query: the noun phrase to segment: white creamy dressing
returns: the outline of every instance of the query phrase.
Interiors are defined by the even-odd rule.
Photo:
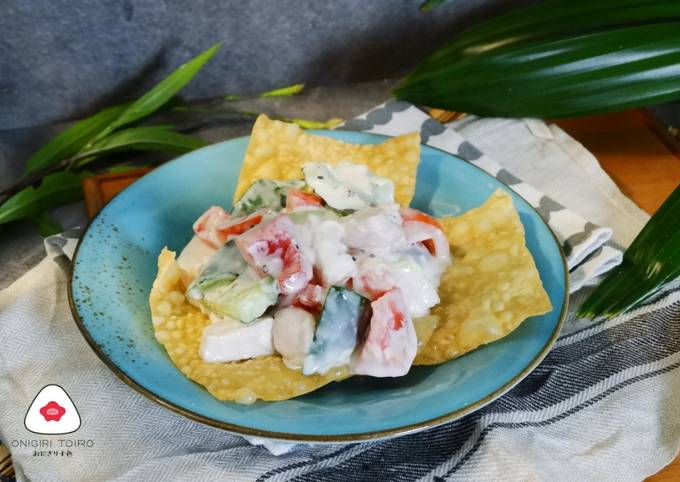
[[[328,286],[342,284],[356,274],[355,262],[348,252],[348,246],[342,241],[346,231],[340,218],[332,219],[326,219],[316,214],[310,214],[297,228],[302,246],[302,252],[319,271],[324,285]]]
[[[188,286],[196,277],[206,264],[213,254],[217,252],[216,248],[200,239],[198,236],[194,236],[184,248],[178,257],[177,262],[183,273],[183,282]]]
[[[353,209],[360,209],[365,207],[393,202],[394,192],[394,186],[392,182],[385,178],[377,176],[370,172],[367,166],[346,162],[342,162],[333,166],[321,163],[306,163],[302,168],[306,183],[333,208],[340,210]]]
[[[313,340],[315,327],[315,320],[313,315],[303,309],[294,306],[290,306],[278,310],[275,314],[272,332],[273,345],[275,350],[282,356],[284,364],[292,369],[300,369]]]
[[[429,309],[439,303],[440,299],[437,292],[439,284],[439,280],[443,267],[435,258],[425,254],[418,248],[414,247],[407,250],[382,256],[360,255],[357,259],[357,270],[358,274],[354,281],[354,289],[360,293],[368,295],[376,291],[387,291],[395,287],[401,289],[408,312],[411,317],[421,317],[429,314]]]
[[[206,363],[219,363],[228,362],[274,354],[272,339],[272,333],[273,317],[264,317],[250,324],[244,324],[237,320],[227,319],[210,324],[204,328],[200,348],[200,356]]]
[[[440,301],[437,291],[441,275],[449,262],[448,242],[440,231],[446,245],[442,248],[440,239],[434,239],[438,250],[444,249],[446,255],[434,256],[418,241],[431,238],[432,229],[421,223],[404,227],[399,205],[393,201],[394,186],[390,180],[371,174],[365,166],[343,163],[333,166],[317,163],[308,163],[303,167],[306,183],[332,207],[339,210],[354,209],[353,213],[340,217],[328,208],[302,207],[284,213],[288,219],[283,220],[299,243],[301,256],[313,266],[324,286],[344,286],[351,280],[353,290],[371,299],[396,288],[406,316],[407,327],[396,335],[395,344],[379,349],[369,343],[357,350],[359,372],[376,376],[395,376],[407,372],[412,362],[415,333],[411,318],[424,316]],[[262,318],[248,325],[236,321],[211,318],[215,322],[204,329],[200,352],[202,359],[210,363],[240,360],[278,352],[290,368],[301,368],[314,338],[315,317],[304,309],[290,305],[295,295],[280,297],[273,315]],[[266,245],[255,241],[248,253],[261,264],[269,275],[276,277],[285,269],[281,259],[267,254]],[[308,367],[305,360],[304,374],[319,373],[333,367]],[[384,320],[377,320],[375,330],[380,330]],[[192,261],[191,250],[185,258]],[[350,351],[345,358],[349,361]]]
[[[283,261],[276,255],[280,253],[268,254],[268,244],[265,242],[261,242],[253,245],[249,251],[249,253],[252,257],[261,267],[262,271],[275,278],[277,278],[282,273],[283,267]]]
[[[343,240],[348,247],[376,253],[380,252],[387,253],[402,249],[408,246],[399,211],[399,204],[391,203],[374,207],[368,207],[357,211],[343,219],[343,224],[345,228],[345,233]]]
[[[448,264],[450,257],[449,245],[448,240],[443,232],[437,228],[429,224],[421,222],[409,222],[404,225],[404,230],[407,242],[412,244],[426,240],[432,240],[434,244],[436,256],[445,264]]]

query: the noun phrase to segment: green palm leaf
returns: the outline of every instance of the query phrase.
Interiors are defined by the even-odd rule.
[[[184,153],[207,145],[207,142],[199,138],[171,131],[169,126],[142,126],[125,129],[115,132],[103,139],[92,144],[85,150],[78,154],[78,157],[74,159],[76,166],[81,167],[88,162],[102,155],[121,150],[133,150]]]
[[[41,236],[45,237],[57,234],[63,231],[63,228],[60,223],[56,220],[46,211],[42,213],[34,216],[29,217],[29,219],[36,228]]]
[[[96,141],[100,141],[117,129],[123,126],[139,120],[153,113],[167,102],[183,87],[191,80],[202,67],[215,53],[221,44],[216,44],[180,67],[136,101],[129,103],[105,109],[90,117],[78,122],[43,146],[28,160],[24,172],[24,179],[56,165],[62,160],[76,156],[83,157],[79,154],[83,149],[92,150],[91,144]]]
[[[431,10],[447,2],[449,0],[427,0],[420,5],[420,10],[426,12]]]
[[[225,100],[229,101],[233,101],[252,98],[282,97],[295,95],[301,92],[304,88],[304,84],[300,83],[264,92],[259,94],[251,95],[240,95],[230,94],[225,96]]]
[[[95,140],[103,138],[118,128],[136,121],[149,115],[157,110],[167,102],[183,87],[190,81],[203,66],[206,62],[212,58],[221,45],[218,43],[181,66],[171,74],[138,99],[127,106],[127,108],[106,128],[95,137]]]
[[[28,176],[50,167],[65,158],[73,156],[102,131],[127,108],[126,104],[105,109],[90,117],[76,123],[71,127],[58,135],[42,147],[28,160],[24,170],[24,176]]]
[[[585,317],[612,316],[631,309],[639,305],[662,289],[665,285],[680,276],[680,187],[679,185],[645,226],[625,252],[622,264],[613,270],[578,309],[578,315]]]
[[[588,2],[553,0],[492,19],[468,30],[420,64],[395,90],[395,96],[418,104],[486,116],[537,117],[566,117],[587,115],[625,109],[680,98],[680,2],[664,0],[656,2],[637,0],[592,0]]]
[[[82,197],[81,180],[89,174],[85,172],[77,173],[69,171],[62,171],[46,176],[38,188],[28,187],[14,195],[0,206],[0,224],[21,219],[40,217],[47,209],[77,201]]]

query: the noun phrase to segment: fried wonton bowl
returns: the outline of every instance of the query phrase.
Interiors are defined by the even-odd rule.
[[[422,146],[415,185],[404,183],[400,196],[413,197],[412,206],[437,216],[462,215],[444,226],[462,240],[464,245],[452,247],[459,266],[449,280],[466,287],[453,296],[457,303],[436,313],[444,320],[431,339],[432,346],[418,360],[407,376],[395,379],[353,378],[328,384],[312,392],[288,400],[242,405],[218,399],[184,373],[203,372],[198,361],[189,359],[182,373],[169,357],[182,356],[180,343],[165,342],[175,352],[170,354],[156,339],[148,299],[157,271],[158,254],[164,246],[178,252],[190,238],[192,221],[213,203],[227,207],[235,193],[243,161],[254,162],[246,154],[249,138],[239,138],[201,149],[162,166],[122,192],[93,221],[78,246],[69,291],[72,310],[81,332],[102,360],[131,387],[160,404],[197,421],[239,433],[288,440],[332,442],[382,438],[431,427],[470,413],[500,396],[525,377],[544,358],[557,336],[566,310],[567,274],[562,253],[551,231],[528,203],[483,171],[447,153]],[[536,280],[524,271],[522,263],[506,266],[511,285],[518,280],[530,296],[515,305],[502,288],[486,291],[489,285],[471,273],[479,264],[478,254],[488,252],[488,243],[500,250],[517,236],[517,230],[504,225],[497,236],[480,236],[479,231],[494,227],[499,212],[508,208],[508,201],[520,213],[516,227],[525,232],[527,245],[548,299],[530,300]],[[321,131],[315,134],[356,144],[380,144],[390,139],[365,133]],[[490,200],[493,205],[486,223],[471,227],[465,215]],[[461,321],[471,317],[488,321],[492,315],[502,322],[460,331]],[[181,340],[183,327],[165,326],[166,340]],[[238,379],[260,376],[257,370],[239,370]],[[229,387],[217,384],[214,393],[230,399]],[[524,314],[549,311],[543,315],[531,317],[518,324]],[[221,380],[217,369],[207,375],[207,380]],[[506,337],[475,349],[478,345],[510,332]],[[349,153],[367,149],[347,147]],[[494,262],[507,261],[499,254]],[[271,155],[263,149],[257,156]],[[496,193],[498,189],[512,194]]]

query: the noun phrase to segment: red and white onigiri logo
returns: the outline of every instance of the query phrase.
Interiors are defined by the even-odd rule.
[[[39,411],[46,421],[60,421],[61,417],[66,413],[66,409],[61,406],[55,401],[50,401],[43,407]]]
[[[57,385],[47,385],[39,392],[31,404],[26,414],[24,422],[26,429],[34,433],[41,434],[65,434],[75,432],[79,428],[81,423],[79,414],[72,400],[63,388]]]

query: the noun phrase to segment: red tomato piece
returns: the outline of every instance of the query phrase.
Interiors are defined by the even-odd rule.
[[[300,244],[294,236],[295,226],[287,216],[279,215],[271,220],[260,224],[247,231],[236,239],[236,245],[247,263],[262,276],[271,276],[277,279],[280,292],[285,295],[295,294],[302,290],[312,278],[313,272],[311,263],[301,250]]]
[[[412,208],[404,207],[400,207],[400,213],[402,217],[402,223],[413,222],[419,222],[428,224],[434,226],[443,232],[443,228],[441,225],[436,219],[429,215],[418,210]]]
[[[417,339],[414,326],[410,317],[407,312],[405,303],[400,289],[395,289],[387,292],[382,296],[371,303],[372,315],[365,342],[358,352],[353,369],[353,373],[381,377],[404,376],[409,371],[417,350]]]
[[[262,221],[263,217],[261,214],[255,214],[242,218],[230,219],[224,226],[219,226],[219,231],[224,235],[227,242],[249,230],[251,228],[257,225]]]
[[[402,222],[406,236],[406,239],[410,242],[421,242],[428,250],[432,255],[444,259],[450,259],[450,250],[448,240],[445,235],[441,224],[434,218],[420,211],[410,208],[401,208]]]
[[[278,278],[280,292],[284,294],[290,294],[297,293],[305,287],[311,279],[313,270],[311,262],[301,252],[297,243],[290,242],[283,255],[283,269]]]
[[[197,237],[214,247],[218,248],[225,244],[227,235],[223,233],[216,227],[228,221],[230,217],[221,206],[212,206],[199,217],[193,225],[193,229]]]
[[[308,206],[323,206],[324,202],[322,198],[316,194],[304,192],[299,190],[291,189],[287,192],[286,205],[286,209],[290,211],[296,208]]]
[[[361,293],[366,295],[369,299],[374,300],[380,298],[388,291],[394,288],[394,283],[386,276],[382,276],[374,271],[370,271],[359,278],[359,282],[357,288]]]
[[[427,248],[430,253],[431,254],[435,255],[436,253],[436,249],[434,241],[431,239],[426,239],[422,241],[422,244]]]
[[[325,296],[325,291],[323,287],[317,284],[309,283],[297,296],[293,304],[316,313],[320,312],[322,308]]]

